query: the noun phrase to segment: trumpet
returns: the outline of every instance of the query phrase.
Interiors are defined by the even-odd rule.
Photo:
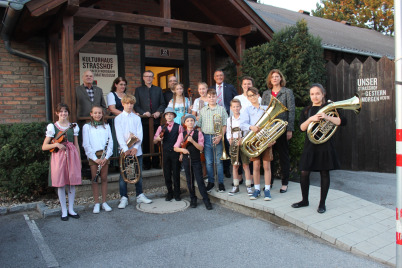
[[[318,122],[312,122],[308,125],[307,132],[307,136],[312,143],[316,144],[320,144],[324,143],[330,139],[338,128],[339,127],[331,122],[324,119],[322,119]],[[339,112],[338,114],[337,109],[353,110],[357,114],[359,114],[362,106],[361,98],[357,93],[355,96],[349,99],[343,101],[333,102],[327,105],[320,109],[317,113],[324,113],[328,116],[335,117],[339,117]]]
[[[121,150],[119,161],[120,171],[120,173],[123,179],[126,183],[134,184],[138,182],[140,178],[141,172],[139,162],[136,156],[125,156],[125,154],[123,150]],[[135,144],[140,141],[138,137],[137,137],[132,133],[130,131],[130,135],[126,143],[129,148],[133,146]]]
[[[231,162],[233,166],[238,166],[240,165],[239,158],[239,149],[240,147],[238,143],[241,138],[241,129],[238,127],[236,127],[231,129],[232,142],[229,148],[229,154],[231,158]],[[237,138],[233,138],[233,132],[238,132]]]

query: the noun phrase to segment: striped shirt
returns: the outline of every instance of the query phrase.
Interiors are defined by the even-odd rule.
[[[201,129],[204,134],[211,134],[211,135],[215,134],[214,130],[214,126],[213,119],[214,115],[217,114],[221,116],[221,120],[222,126],[226,126],[227,118],[228,118],[227,113],[224,107],[217,105],[213,108],[212,109],[209,105],[204,107],[200,110],[200,115],[199,120],[197,124]]]

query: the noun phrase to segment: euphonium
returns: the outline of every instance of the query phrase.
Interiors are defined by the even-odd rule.
[[[120,173],[124,181],[127,183],[135,184],[139,181],[141,173],[139,162],[136,156],[125,156],[125,154],[123,150],[122,150],[120,154],[119,163],[120,169]],[[136,143],[140,141],[138,137],[137,137],[132,133],[130,133],[130,137],[128,139],[126,143],[129,148],[133,146]]]
[[[260,129],[257,133],[250,131],[244,138],[242,142],[241,149],[248,157],[253,158],[258,156],[268,148],[268,145],[275,141],[285,132],[288,122],[284,121],[280,119],[275,119],[278,115],[288,110],[278,99],[271,95],[271,100],[266,111],[257,122],[256,124]]]
[[[240,165],[239,158],[239,146],[238,144],[241,137],[240,135],[241,131],[239,127],[234,127],[236,128],[232,128],[231,132],[232,136],[232,142],[229,148],[229,154],[231,158],[231,163],[233,166],[237,166]],[[237,138],[233,138],[233,132],[238,132],[238,134]]]
[[[221,137],[222,145],[223,149],[222,156],[220,159],[221,160],[227,160],[231,158],[227,155],[225,148],[225,145],[223,133],[222,121],[222,117],[218,114],[214,114],[213,118],[214,130],[214,139],[218,136],[220,135]]]
[[[316,122],[312,122],[308,125],[307,132],[307,136],[312,143],[316,144],[320,144],[324,143],[330,139],[335,132],[337,130],[338,126],[329,121],[323,119],[319,120],[321,121]],[[324,113],[328,116],[339,117],[339,114],[336,109],[354,110],[355,114],[359,114],[362,106],[362,103],[359,95],[357,93],[355,96],[349,99],[343,101],[333,102],[327,105],[320,109],[317,113]]]

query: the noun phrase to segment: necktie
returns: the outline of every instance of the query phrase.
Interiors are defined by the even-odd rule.
[[[218,87],[218,105],[222,106],[222,87],[220,84]]]

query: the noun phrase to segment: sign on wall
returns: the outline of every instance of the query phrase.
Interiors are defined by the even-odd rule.
[[[114,79],[118,77],[118,72],[117,55],[101,54],[79,53],[80,77],[81,81],[84,72],[88,70],[94,74],[94,84],[103,89],[104,96],[111,91],[110,90]]]
[[[391,99],[390,96],[385,89],[379,89],[378,86],[378,81],[377,77],[371,77],[369,78],[358,78],[357,81],[357,90],[362,93],[361,94],[361,98],[362,102],[377,102]]]

